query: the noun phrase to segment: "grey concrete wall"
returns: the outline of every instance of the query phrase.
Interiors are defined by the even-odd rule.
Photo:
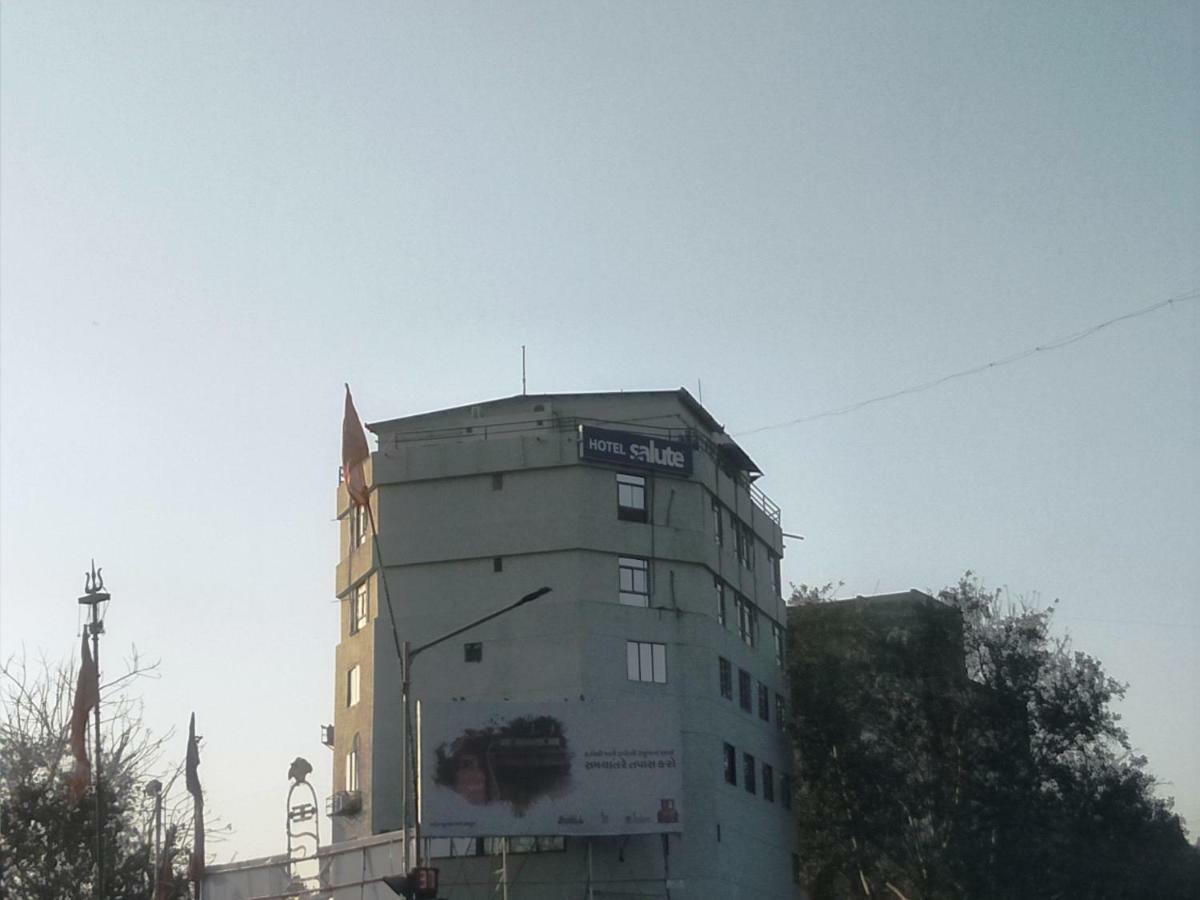
[[[790,873],[795,831],[778,798],[778,776],[790,770],[790,752],[776,726],[740,709],[735,691],[738,667],[768,686],[772,697],[786,690],[765,619],[757,648],[748,647],[739,639],[732,595],[727,600],[727,626],[717,623],[713,578],[715,573],[782,625],[784,603],[772,586],[768,551],[782,555],[781,527],[753,502],[746,487],[699,450],[689,479],[645,471],[652,507],[649,523],[622,521],[617,517],[616,469],[579,461],[577,430],[553,426],[578,417],[619,422],[642,420],[640,426],[612,424],[633,432],[652,424],[707,433],[708,425],[668,394],[594,398],[521,398],[425,416],[380,428],[380,444],[368,473],[399,638],[419,644],[548,584],[554,593],[428,652],[414,663],[414,696],[423,700],[522,701],[660,697],[678,706],[683,724],[684,832],[671,838],[672,896],[797,897]],[[400,675],[378,570],[373,571],[371,628],[349,637],[346,610],[336,657],[339,702],[348,665],[363,665],[362,701],[355,710],[336,709],[335,790],[344,783],[340,767],[354,729],[360,734],[364,812],[335,822],[335,839],[358,838],[399,826],[402,787]],[[640,878],[649,896],[665,886],[660,837],[592,840],[593,877],[631,886]],[[773,804],[723,780],[723,743],[775,768],[777,798]],[[668,645],[668,684],[629,682],[625,670],[625,640],[657,641]],[[754,570],[739,565],[729,532],[722,547],[714,542],[711,508],[713,496],[755,530]],[[651,609],[618,604],[617,558],[620,554],[652,559]],[[573,838],[564,853],[530,855],[527,870],[577,886],[587,843]],[[345,491],[340,490],[338,507],[344,523],[336,586],[340,593],[373,570],[372,547],[350,551]],[[455,860],[461,885],[446,897],[471,897],[487,860]],[[719,693],[718,655],[734,664],[735,698],[727,701]],[[465,663],[463,642],[482,642],[482,662]],[[570,896],[550,890],[520,896]]]

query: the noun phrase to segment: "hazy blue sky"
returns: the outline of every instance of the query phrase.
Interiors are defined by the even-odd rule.
[[[74,654],[83,571],[94,554],[113,593],[104,653],[113,666],[131,644],[162,661],[161,679],[145,685],[148,723],[159,732],[197,715],[210,811],[237,826],[218,858],[280,852],[287,765],[297,753],[311,759],[322,796],[330,790],[330,761],[317,727],[333,719],[336,531],[333,519],[343,380],[368,421],[519,392],[521,344],[528,344],[530,392],[703,386],[703,402],[734,434],[819,412],[989,361],[1200,287],[1200,16],[1197,3],[841,3],[261,3],[83,4],[5,3],[0,10],[0,601],[0,653]],[[1196,831],[1200,823],[1200,303],[1187,300],[1054,352],[845,415],[745,436],[788,529],[808,539],[789,544],[784,577],[795,582],[845,581],[845,594],[944,586],[972,567],[991,585],[1044,604],[1061,597],[1059,624],[1131,688],[1122,710],[1134,740]]]

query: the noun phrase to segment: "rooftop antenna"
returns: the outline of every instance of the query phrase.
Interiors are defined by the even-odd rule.
[[[522,396],[526,395],[526,345],[521,345],[522,357]]]
[[[701,379],[697,379],[698,397],[698,401],[701,405],[703,403],[702,384]]]

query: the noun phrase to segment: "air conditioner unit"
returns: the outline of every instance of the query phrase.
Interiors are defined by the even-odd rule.
[[[333,793],[328,799],[326,805],[326,812],[328,816],[348,816],[358,813],[361,809],[361,791],[341,791]]]
[[[335,734],[333,725],[321,725],[321,742],[326,746],[330,748],[334,748],[334,736]]]

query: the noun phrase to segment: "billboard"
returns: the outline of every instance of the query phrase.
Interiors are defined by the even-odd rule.
[[[654,469],[686,476],[692,472],[692,447],[687,443],[635,433],[598,428],[593,426],[581,425],[580,430],[580,457],[585,459],[628,466]]]
[[[676,832],[682,830],[681,787],[681,734],[674,708],[660,702],[590,702],[523,704],[421,703],[420,717],[422,830],[425,836],[601,835]]]

